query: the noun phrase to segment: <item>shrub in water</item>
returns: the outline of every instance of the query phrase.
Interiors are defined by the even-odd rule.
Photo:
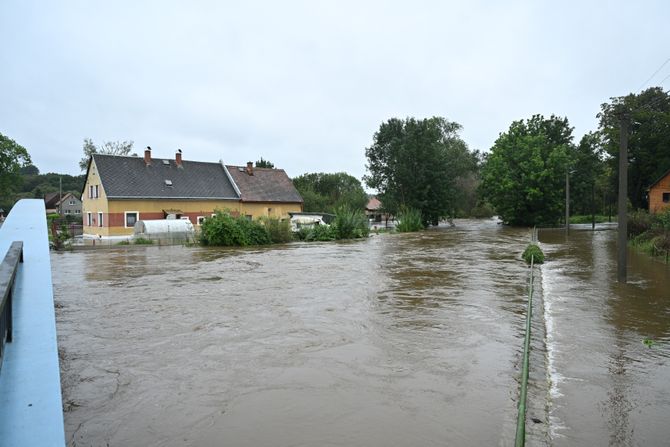
[[[341,207],[336,210],[336,215],[332,226],[336,239],[347,239],[367,237],[369,233],[369,230],[366,217],[362,210],[356,210],[346,207]]]
[[[307,241],[331,241],[336,239],[335,229],[331,226],[325,225],[314,225],[310,230],[305,239]]]
[[[542,264],[545,258],[544,254],[538,245],[534,244],[529,244],[523,253],[522,257],[525,262],[530,265],[531,261],[531,256],[534,260],[534,264]]]
[[[262,218],[261,221],[268,233],[270,238],[273,243],[286,243],[293,240],[293,235],[290,222],[288,219],[282,220],[272,217]]]
[[[259,245],[270,243],[270,237],[264,226],[257,222],[251,221],[245,217],[234,217],[227,212],[217,211],[215,216],[204,220],[201,227],[200,237],[200,241],[203,245],[220,246],[236,246]]]
[[[419,210],[406,207],[402,207],[398,217],[399,221],[395,228],[399,232],[412,232],[419,231],[424,229],[421,213]]]

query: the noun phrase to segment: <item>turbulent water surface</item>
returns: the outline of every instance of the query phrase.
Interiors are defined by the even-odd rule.
[[[457,221],[456,227],[441,227],[417,234],[379,235],[357,242],[297,244],[259,249],[212,249],[181,247],[136,247],[53,254],[52,259],[67,439],[70,446],[306,446],[513,445],[526,305],[528,270],[518,257],[531,237],[528,230],[503,228],[492,221]],[[537,271],[529,399],[529,438],[530,445],[658,445],[670,437],[669,358],[670,308],[668,268],[663,264],[632,254],[631,284],[621,287],[613,283],[615,231],[573,232],[568,240],[560,232],[544,231],[539,236],[550,260]],[[643,339],[655,341],[648,348]]]

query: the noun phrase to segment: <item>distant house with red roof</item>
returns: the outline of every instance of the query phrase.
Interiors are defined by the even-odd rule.
[[[649,213],[656,213],[670,207],[670,169],[650,186],[648,195],[649,201]]]

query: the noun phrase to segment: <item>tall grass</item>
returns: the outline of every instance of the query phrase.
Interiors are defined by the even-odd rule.
[[[424,227],[421,212],[416,209],[405,207],[403,207],[400,212],[398,216],[399,221],[395,228],[399,232],[413,232],[422,230]]]
[[[366,217],[362,210],[347,208],[349,207],[341,207],[336,210],[336,215],[332,225],[337,239],[350,239],[367,237],[369,233],[369,229]]]
[[[282,220],[275,217],[266,217],[261,219],[261,222],[267,231],[272,243],[286,243],[291,241],[294,239],[291,227],[290,221],[287,219]]]

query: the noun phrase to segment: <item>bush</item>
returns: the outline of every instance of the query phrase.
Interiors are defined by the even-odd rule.
[[[341,207],[336,210],[336,215],[332,225],[336,239],[349,239],[367,237],[369,233],[369,229],[366,217],[362,210],[357,210],[346,207]]]
[[[133,238],[133,244],[138,245],[150,245],[154,243],[155,242],[151,239],[143,238],[144,237]]]
[[[200,241],[203,245],[210,246],[240,246],[269,244],[271,242],[269,233],[264,226],[257,222],[251,221],[244,217],[234,217],[227,212],[217,211],[215,216],[204,220],[201,226]]]
[[[652,228],[654,221],[654,217],[645,210],[638,210],[629,214],[628,219],[627,227],[628,233],[628,239],[633,238],[646,232]]]
[[[309,231],[305,239],[307,241],[331,241],[336,239],[336,235],[335,230],[333,226],[323,225],[314,225]]]
[[[286,243],[293,240],[293,235],[290,222],[288,219],[284,220],[269,217],[261,220],[261,221],[269,235],[271,242],[276,243]]]
[[[529,244],[526,248],[522,255],[523,260],[529,265],[531,264],[531,258],[533,258],[534,264],[542,264],[545,258],[544,254],[539,246],[535,244]]]
[[[479,204],[471,209],[470,214],[471,217],[479,219],[484,218],[488,218],[492,217],[495,213],[494,209],[486,202]]]
[[[421,212],[416,209],[405,207],[403,207],[400,212],[398,216],[399,221],[395,228],[399,232],[412,232],[419,231],[425,228],[423,224]]]

